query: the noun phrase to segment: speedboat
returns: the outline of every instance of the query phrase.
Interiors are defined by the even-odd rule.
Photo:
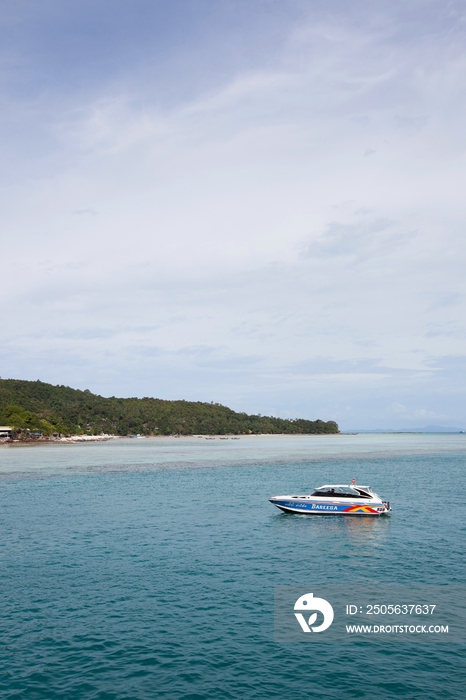
[[[315,489],[311,495],[287,495],[270,497],[269,501],[284,512],[293,513],[323,515],[345,515],[374,516],[387,515],[391,510],[390,502],[383,500],[367,486],[360,486],[352,482],[351,485],[325,485]]]

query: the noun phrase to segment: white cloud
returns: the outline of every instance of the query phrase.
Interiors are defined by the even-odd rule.
[[[3,198],[2,297],[5,303],[2,375],[43,377],[61,383],[94,384],[103,393],[148,393],[218,399],[264,413],[270,405],[288,415],[291,410],[312,416],[317,409],[344,416],[351,405],[355,422],[387,421],[395,414],[416,418],[455,415],[442,407],[455,390],[456,367],[440,358],[466,357],[463,185],[465,97],[461,91],[466,71],[466,53],[458,37],[427,24],[407,40],[395,11],[389,22],[382,21],[377,13],[356,25],[344,16],[290,28],[287,39],[262,66],[246,66],[225,80],[168,106],[155,99],[152,86],[139,80],[111,79],[98,97],[56,99],[48,112],[40,100],[21,107],[21,119],[46,136],[47,149],[26,152],[18,141],[12,178]],[[463,417],[465,408],[456,400],[454,411]],[[389,4],[382,4],[384,17],[390,16]]]
[[[393,402],[391,405],[391,409],[397,414],[405,414],[407,411],[406,406],[402,404],[397,402]]]

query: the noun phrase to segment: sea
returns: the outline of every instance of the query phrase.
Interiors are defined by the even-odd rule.
[[[330,586],[379,585],[451,587],[466,585],[466,434],[363,434],[318,436],[243,436],[238,440],[190,438],[117,439],[100,443],[0,446],[0,698],[32,700],[268,700],[272,698],[458,700],[466,698],[465,641],[435,641],[372,635],[349,640],[307,644],[274,641],[274,591],[282,585],[323,592]],[[323,484],[348,483],[354,477],[392,503],[392,516],[376,518],[286,515],[267,502],[270,495],[307,492]]]

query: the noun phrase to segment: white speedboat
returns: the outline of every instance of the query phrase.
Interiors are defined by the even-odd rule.
[[[309,495],[288,495],[271,497],[269,501],[283,511],[290,513],[325,515],[345,515],[374,516],[387,515],[391,510],[390,502],[383,500],[367,486],[361,486],[354,483],[350,485],[325,485],[318,488]]]

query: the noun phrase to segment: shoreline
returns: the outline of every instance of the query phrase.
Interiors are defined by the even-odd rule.
[[[139,435],[135,436],[125,435],[84,435],[56,437],[28,438],[21,439],[15,438],[0,438],[0,446],[17,446],[79,444],[101,442],[106,442],[114,440],[178,439],[191,439],[220,440],[224,441],[229,440],[237,440],[249,438],[266,437],[288,437],[292,438],[301,437],[336,437],[346,435],[357,435],[357,433],[342,433],[270,433],[242,434],[238,435],[232,434],[226,435],[216,434],[168,435]]]
[[[457,436],[461,433],[448,433],[404,432],[396,433],[391,431],[386,433],[356,433],[352,432],[326,433],[272,433],[216,435],[212,434],[174,435],[141,435],[135,436],[123,435],[76,435],[72,436],[17,439],[7,438],[0,438],[0,447],[8,447],[58,445],[72,445],[109,442],[116,440],[134,441],[145,440],[160,440],[169,441],[180,440],[184,441],[201,440],[213,441],[218,440],[224,442],[231,440],[235,441],[262,438],[290,439],[301,438],[354,438],[359,437],[372,438],[377,436],[394,437],[404,436],[409,437],[414,435],[427,437],[440,436]]]

